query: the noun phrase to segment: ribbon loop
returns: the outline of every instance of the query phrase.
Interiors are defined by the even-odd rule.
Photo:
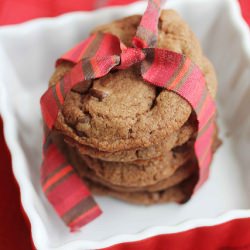
[[[145,12],[137,29],[137,33],[133,39],[133,46],[137,48],[151,48],[156,47],[158,34],[158,25],[161,8],[166,1],[167,0],[149,0],[148,3],[147,8]]]

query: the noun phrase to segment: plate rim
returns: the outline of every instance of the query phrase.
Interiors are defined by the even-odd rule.
[[[50,248],[60,250],[77,249],[84,245],[90,248],[102,248],[125,242],[131,242],[141,240],[158,235],[182,232],[195,228],[206,226],[215,226],[235,219],[246,218],[250,218],[250,209],[241,209],[239,210],[232,210],[212,218],[206,219],[202,218],[198,219],[193,219],[171,226],[152,227],[145,229],[138,233],[130,234],[122,234],[109,237],[105,240],[95,241],[79,240],[71,241],[65,244]],[[30,196],[34,198],[32,192],[32,188],[27,190],[27,184],[31,186],[31,181],[26,174],[26,178],[30,181],[25,183],[25,191],[24,188],[24,183],[25,179],[21,178],[17,168],[20,161],[19,157],[22,156],[25,164],[25,158],[20,145],[15,142],[16,137],[15,132],[16,130],[14,122],[15,118],[7,104],[4,85],[0,83],[0,111],[4,124],[4,136],[10,152],[13,172],[14,177],[19,185],[22,207],[30,221],[33,241],[36,246],[40,249],[44,249],[40,239],[38,236],[41,232],[41,225],[44,226],[41,218],[35,209],[29,207]],[[83,11],[64,14],[57,17],[47,18],[40,18],[15,25],[7,25],[0,28],[0,36],[2,32],[19,32],[23,29],[36,29],[39,27],[49,25],[53,22],[54,27],[63,22],[67,22],[71,19],[81,15],[85,15],[88,16],[113,9],[116,10],[141,5],[146,6],[142,1],[125,6],[111,7],[102,8],[91,12]],[[250,33],[247,25],[241,16],[240,8],[238,2],[231,0],[224,0],[224,4],[229,6],[228,10],[230,14],[231,20],[241,37],[242,46],[250,63]],[[188,0],[189,3],[193,3],[200,0]],[[218,0],[205,0],[208,2],[212,3]],[[181,2],[181,0],[175,0],[175,2]],[[0,54],[5,52],[0,50]]]

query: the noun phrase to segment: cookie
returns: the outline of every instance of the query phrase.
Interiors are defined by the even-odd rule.
[[[192,111],[190,105],[181,97],[173,92],[158,88],[145,82],[138,73],[138,68],[134,66],[126,70],[115,71],[100,79],[95,80],[87,84],[87,88],[80,85],[68,93],[65,102],[56,122],[55,129],[72,139],[79,144],[86,145],[92,148],[107,152],[114,152],[147,147],[158,144],[162,141],[162,138],[167,138],[180,129],[188,120]],[[188,26],[175,11],[170,10],[166,10],[161,13],[159,25],[158,43],[157,47],[167,49],[184,54],[189,57],[200,67],[204,74],[209,91],[214,98],[216,94],[217,83],[214,70],[211,64],[203,54],[198,41]],[[96,28],[93,32],[102,32],[111,33],[118,36],[126,45],[131,46],[131,39],[135,35],[141,16],[133,16]],[[50,85],[54,84],[73,66],[69,63],[62,63],[56,70],[50,81]]]
[[[84,161],[90,169],[92,169],[98,178],[106,182],[116,185],[130,187],[142,187],[156,184],[160,181],[165,179],[173,175],[176,170],[190,159],[194,157],[194,152],[193,154],[190,150],[186,152],[176,153],[171,151],[160,157],[144,161],[138,161],[125,163],[117,162],[109,162],[103,161],[85,156],[81,156]]]
[[[190,139],[190,138],[195,137],[195,128],[190,124],[185,124],[180,130],[175,132],[163,140],[158,144],[149,147],[143,148],[139,148],[128,150],[114,152],[112,153],[104,151],[101,151],[95,148],[90,147],[85,145],[82,145],[76,142],[69,137],[65,137],[65,141],[72,147],[80,154],[89,156],[93,158],[97,158],[101,160],[108,161],[130,162],[138,160],[146,160],[159,157],[165,154],[165,152],[169,151],[174,148],[182,145]]]
[[[94,171],[87,167],[82,164],[81,167],[77,167],[78,173],[82,178],[87,178],[92,181],[93,181],[113,190],[120,192],[136,192],[141,191],[154,192],[163,190],[171,187],[176,185],[180,183],[191,176],[196,170],[197,172],[197,165],[193,161],[189,161],[178,169],[177,170],[173,175],[155,184],[150,186],[140,187],[130,187],[124,186],[114,185],[108,182],[104,181],[96,175]],[[75,161],[74,166],[78,165]]]
[[[117,186],[123,186],[133,188],[140,188],[156,184],[174,174],[177,169],[190,159],[194,158],[194,153],[192,150],[192,144],[187,147],[177,147],[173,150],[166,153],[164,157],[157,158],[146,161],[137,161],[128,163],[114,162],[107,162],[77,154],[74,149],[66,145],[61,134],[53,132],[53,141],[63,153],[73,164],[77,171],[81,174],[86,164],[91,169],[95,176],[103,182]],[[218,132],[216,128],[213,141],[213,151],[215,152],[220,143],[217,134]]]
[[[166,183],[165,181],[180,169],[182,165],[187,165],[191,164],[194,169],[198,166],[193,160],[195,157],[193,150],[193,142],[187,147],[176,147],[174,151],[169,151],[162,157],[157,158],[145,161],[137,161],[128,163],[114,162],[108,162],[95,159],[89,157],[79,156],[74,152],[72,157],[75,157],[74,164],[75,168],[81,174],[82,168],[86,164],[94,173],[94,178],[98,178],[102,183],[106,183],[111,187],[110,185],[115,186],[126,187],[126,189],[143,189],[149,186],[153,186],[160,187]],[[220,140],[218,138],[217,126],[215,132],[213,139],[213,144],[212,149],[214,153],[220,144]],[[182,175],[184,173],[181,171]],[[162,182],[164,184],[159,184]]]
[[[92,193],[98,195],[107,195],[127,202],[136,204],[145,205],[150,205],[160,203],[170,203],[168,202],[184,203],[189,200],[192,194],[195,184],[197,181],[197,175],[194,175],[180,184],[170,188],[161,191],[153,192],[141,191],[143,192],[119,192],[105,187],[101,185],[89,180],[86,177],[85,181]]]

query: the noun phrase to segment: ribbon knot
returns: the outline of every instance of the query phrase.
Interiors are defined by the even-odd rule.
[[[121,51],[123,52],[120,55],[120,65],[115,68],[120,69],[126,69],[132,66],[133,65],[143,61],[145,59],[146,55],[146,49],[134,48],[127,48]]]

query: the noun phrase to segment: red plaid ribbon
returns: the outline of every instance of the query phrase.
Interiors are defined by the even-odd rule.
[[[68,52],[57,61],[57,65],[64,61],[69,61],[75,64],[71,71],[66,74],[58,83],[48,89],[41,99],[42,114],[46,125],[51,130],[57,118],[59,112],[64,102],[66,94],[77,84],[86,80],[94,79],[102,77],[108,74],[111,70],[118,69],[120,70],[128,68],[136,63],[140,63],[141,77],[148,83],[173,91],[181,96],[191,105],[197,116],[198,124],[198,135],[194,147],[199,166],[199,180],[195,189],[197,189],[207,178],[212,157],[212,141],[214,130],[214,123],[216,108],[213,100],[207,89],[204,77],[200,69],[188,58],[184,55],[163,49],[154,48],[157,42],[158,22],[161,6],[164,1],[158,0],[149,0],[147,10],[143,16],[136,35],[133,39],[133,48],[128,48],[123,44],[119,40],[116,36],[109,34],[102,34],[98,33],[93,35]],[[61,153],[57,149],[47,135],[47,139],[44,149],[44,161],[42,167],[42,184],[44,192],[55,209],[69,227],[74,230],[92,220],[100,214],[100,210],[91,197],[90,193]]]

